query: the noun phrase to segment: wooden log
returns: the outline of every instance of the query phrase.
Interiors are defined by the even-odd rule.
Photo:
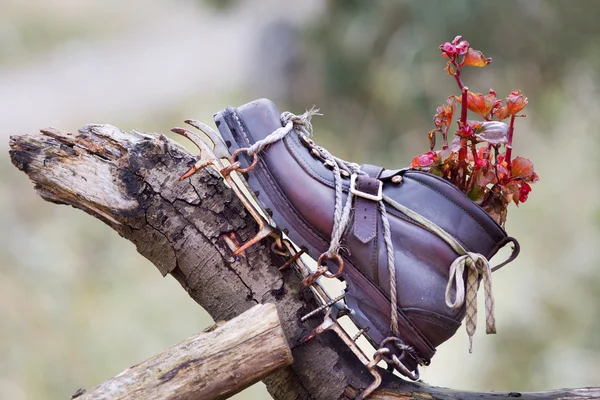
[[[144,362],[127,369],[116,376],[92,388],[76,398],[82,400],[182,399],[220,399],[227,398],[271,374],[272,372],[292,364],[293,358],[278,317],[276,308],[272,303],[255,306],[237,317],[219,326],[215,325],[204,332],[187,339]]]
[[[87,125],[75,133],[52,129],[43,130],[41,135],[21,135],[12,137],[10,142],[12,163],[32,179],[38,192],[45,200],[78,208],[100,219],[137,246],[138,251],[152,262],[163,275],[172,274],[192,298],[208,311],[215,320],[228,320],[260,303],[273,302],[277,307],[283,328],[294,357],[294,364],[271,374],[263,380],[274,399],[352,399],[371,382],[371,376],[342,342],[329,331],[302,345],[296,344],[318,321],[300,322],[300,316],[316,307],[310,291],[302,288],[299,278],[289,269],[281,273],[277,268],[285,261],[270,251],[270,243],[266,240],[247,251],[245,257],[233,258],[224,237],[244,242],[256,232],[257,226],[237,199],[214,171],[207,169],[183,182],[176,180],[196,161],[185,149],[163,135],[134,132],[127,134],[110,125]],[[490,393],[462,392],[405,381],[382,370],[384,379],[380,389],[372,395],[372,399],[431,399],[435,398],[486,399],[510,398],[531,399],[600,399],[600,388],[569,389],[535,393],[498,392]]]

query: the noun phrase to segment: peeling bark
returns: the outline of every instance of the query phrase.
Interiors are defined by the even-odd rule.
[[[196,161],[184,148],[162,135],[137,132],[125,133],[110,125],[86,125],[76,133],[52,129],[43,130],[41,135],[25,135],[10,137],[10,154],[13,164],[28,175],[40,197],[55,203],[71,205],[101,220],[137,246],[137,250],[154,264],[163,275],[171,274],[198,304],[205,308],[215,320],[229,320],[259,303],[271,302],[276,304],[283,328],[294,357],[294,365],[274,373],[263,381],[274,399],[350,399],[371,382],[371,376],[334,334],[327,332],[300,347],[297,342],[318,322],[300,323],[300,316],[317,307],[309,290],[302,288],[299,277],[289,270],[282,273],[277,268],[285,261],[269,251],[270,242],[266,240],[247,251],[245,257],[233,258],[223,238],[224,234],[234,234],[240,242],[247,241],[258,227],[216,172],[208,168],[182,183],[176,180]],[[490,398],[572,398],[583,399],[600,398],[600,389],[581,389],[534,393],[483,393],[461,392],[409,382],[384,372],[384,384],[371,398],[377,399]]]

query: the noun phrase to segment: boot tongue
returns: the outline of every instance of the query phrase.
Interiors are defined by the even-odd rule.
[[[365,172],[366,174],[372,178],[379,178],[381,174],[385,171],[382,167],[369,164],[362,164],[360,167],[361,171]]]
[[[382,171],[379,177],[380,180],[385,181],[392,179],[395,176],[403,174],[408,168],[402,168],[404,169],[384,170]]]
[[[391,179],[395,176],[404,173],[408,168],[400,169],[389,170],[381,167],[369,164],[361,164],[361,170],[366,173],[372,178],[376,178],[382,181],[386,181]]]

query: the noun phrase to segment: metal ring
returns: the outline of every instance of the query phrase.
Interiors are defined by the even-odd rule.
[[[323,262],[325,259],[334,260],[338,263],[338,268],[337,273],[333,274],[327,270],[323,275],[328,278],[338,278],[341,274],[343,270],[344,266],[344,262],[342,258],[339,254],[335,254],[333,258],[327,255],[327,253],[322,253],[319,257],[317,261],[317,265],[319,266],[323,266],[327,265]]]
[[[250,166],[246,168],[237,168],[236,171],[242,173],[246,173],[254,169],[258,161],[258,157],[256,152],[252,155],[253,159],[252,162]],[[233,153],[231,157],[230,162],[233,166],[237,161],[238,156],[241,152],[245,152],[248,153],[248,148],[239,148]]]
[[[414,381],[418,381],[420,378],[420,373],[418,369],[418,368],[414,371],[410,371],[399,359],[394,353],[391,357],[392,357],[393,362],[398,370],[400,372],[409,378]]]
[[[415,359],[419,364],[421,363],[412,346],[406,344],[398,337],[391,336],[384,339],[381,343],[378,352],[382,352],[382,359],[389,365],[394,365],[399,372],[413,380],[419,380],[420,374],[418,367],[413,371],[411,371],[399,360],[398,356],[394,354],[390,354],[391,352],[388,347],[384,347],[390,343],[403,353],[405,353]],[[388,350],[387,354],[383,355],[383,350]]]
[[[380,345],[380,348],[384,348],[388,343],[393,342],[393,343],[396,347],[397,348],[403,351],[411,347],[407,345],[399,338],[394,336],[389,336],[382,341]]]

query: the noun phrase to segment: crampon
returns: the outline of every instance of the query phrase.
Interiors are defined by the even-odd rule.
[[[280,115],[272,101],[259,100],[237,108],[229,108],[214,115],[220,134],[201,122],[190,120],[185,122],[201,131],[206,138],[188,129],[174,128],[173,132],[189,139],[200,151],[199,160],[179,179],[186,179],[203,168],[212,167],[220,174],[258,224],[258,233],[244,244],[228,243],[235,256],[267,237],[273,238],[272,251],[288,259],[280,268],[293,268],[312,291],[320,306],[303,317],[302,321],[324,315],[324,320],[300,342],[306,342],[326,330],[334,331],[373,375],[374,380],[357,398],[364,399],[381,384],[382,377],[377,365],[383,360],[402,375],[414,380],[419,380],[419,366],[429,364],[437,346],[453,335],[465,317],[468,336],[472,339],[476,326],[476,293],[482,281],[486,297],[486,332],[495,333],[491,272],[515,258],[519,249],[517,242],[483,211],[449,183],[424,172],[405,169],[389,170],[371,165],[359,165],[339,159],[310,140],[312,110],[299,116],[286,112]],[[513,252],[509,260],[491,269],[488,261],[506,243],[514,243]],[[370,359],[356,342],[361,335],[377,350]],[[324,283],[327,278],[344,282],[336,292]],[[339,321],[346,316],[354,326],[350,328]]]

